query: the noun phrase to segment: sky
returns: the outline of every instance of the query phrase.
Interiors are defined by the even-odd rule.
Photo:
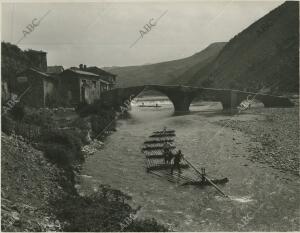
[[[66,68],[83,64],[100,67],[111,66],[122,66],[148,64],[188,57],[202,50],[212,43],[228,41],[237,34],[278,6],[284,1],[171,1],[165,1],[139,2],[133,1],[129,2],[111,1],[94,2],[81,2],[71,3],[66,2],[2,3],[1,18],[1,41],[17,44],[21,49],[33,49],[47,52],[48,65],[62,65]],[[26,27],[31,24],[37,25],[31,31]],[[143,26],[151,24],[156,26],[148,27],[148,32]]]

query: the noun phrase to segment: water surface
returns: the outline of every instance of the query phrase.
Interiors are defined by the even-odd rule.
[[[154,217],[159,221],[170,226],[174,231],[274,231],[299,230],[299,178],[288,174],[280,172],[265,165],[251,162],[246,158],[252,153],[247,151],[247,146],[252,143],[248,137],[240,132],[214,124],[214,121],[231,118],[221,113],[221,104],[209,103],[191,106],[191,114],[177,116],[173,114],[173,108],[169,101],[157,102],[163,107],[157,108],[142,108],[134,106],[130,112],[128,119],[119,120],[117,124],[117,131],[107,138],[103,149],[87,159],[82,172],[83,176],[81,182],[82,190],[87,192],[100,183],[109,184],[114,188],[120,189],[133,197],[133,206],[141,205],[143,209],[139,212],[138,217]],[[220,187],[230,198],[224,198],[212,187],[201,188],[190,186],[177,186],[165,179],[154,176],[145,171],[145,159],[141,151],[143,143],[153,131],[160,130],[165,126],[176,130],[176,144],[182,151],[187,159],[199,168],[205,166],[209,177],[229,177],[229,183]],[[257,118],[261,116],[243,114],[235,119],[245,120]]]

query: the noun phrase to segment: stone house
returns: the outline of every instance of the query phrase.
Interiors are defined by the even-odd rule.
[[[60,90],[62,97],[66,99],[69,105],[74,106],[78,105],[80,103],[85,103],[90,104],[94,102],[95,100],[100,99],[101,93],[109,88],[109,83],[101,79],[99,75],[76,68],[71,68],[63,71],[60,75]]]
[[[41,108],[39,107],[45,107],[51,105],[51,99],[55,94],[58,84],[58,80],[54,77],[44,72],[42,72],[33,68],[30,68],[22,72],[17,75],[14,81],[14,92],[19,96],[26,91],[25,90],[29,89],[24,96],[22,96],[21,102],[22,102],[29,106]]]
[[[29,106],[38,108],[42,107],[46,107],[50,105],[54,98],[57,92],[58,85],[58,81],[57,77],[47,73],[47,53],[43,51],[27,50],[29,51],[25,51],[26,55],[29,56],[32,63],[31,67],[17,74],[12,81],[12,93],[16,94],[19,96],[23,94],[25,90],[29,89],[22,97],[21,102]]]
[[[94,73],[100,76],[102,80],[108,82],[108,90],[110,90],[114,88],[116,84],[116,76],[118,75],[112,74],[99,68],[95,66],[90,66],[92,67],[87,67],[85,70],[89,72]]]

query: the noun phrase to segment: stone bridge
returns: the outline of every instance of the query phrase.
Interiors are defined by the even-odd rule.
[[[102,93],[101,98],[106,102],[115,106],[119,106],[123,105],[126,100],[130,101],[144,90],[154,90],[159,92],[167,96],[173,104],[176,112],[185,112],[189,111],[189,107],[194,98],[198,97],[204,100],[221,102],[224,109],[234,109],[244,100],[250,95],[252,99],[255,95],[255,98],[263,103],[265,107],[290,107],[295,105],[287,98],[280,96],[240,91],[239,90],[221,89],[207,88],[186,86],[176,85],[146,85],[142,86],[137,86],[125,88],[118,88]]]

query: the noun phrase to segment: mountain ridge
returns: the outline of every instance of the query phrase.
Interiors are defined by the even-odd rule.
[[[192,55],[188,57],[174,60],[151,64],[136,66],[114,67],[102,67],[102,69],[115,74],[118,75],[118,79],[117,83],[118,87],[124,87],[140,85],[151,84],[167,84],[173,82],[171,81],[194,65],[207,61],[207,59],[211,59],[222,49],[226,42],[215,42],[206,47],[205,49]]]
[[[263,88],[267,88],[269,93],[276,94],[280,94],[288,92],[298,92],[299,88],[299,2],[285,2],[262,17],[237,34],[228,42],[219,42],[213,43],[201,51],[189,57],[180,59],[147,65],[112,68],[105,68],[110,72],[114,73],[118,75],[118,87],[124,87],[150,84],[187,85],[220,88],[229,88],[257,92]]]

